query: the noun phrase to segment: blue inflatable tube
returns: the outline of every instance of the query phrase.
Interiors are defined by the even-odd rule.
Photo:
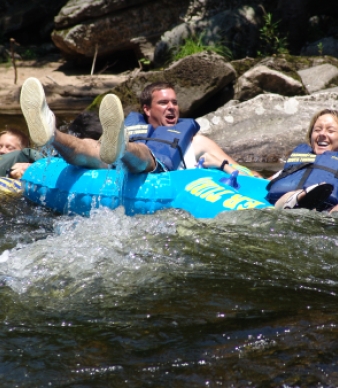
[[[155,174],[131,174],[118,169],[89,170],[67,164],[62,158],[54,157],[35,162],[27,169],[23,177],[24,187],[24,196],[35,203],[63,214],[76,214],[88,216],[91,210],[101,206],[113,209],[119,206],[124,206],[127,215],[142,214],[150,214],[162,209],[175,208],[185,210],[197,218],[212,218],[221,212],[230,210],[257,209],[272,207],[265,198],[267,194],[266,188],[268,180],[244,176],[233,177],[234,182],[229,181],[230,175],[217,170],[199,169],[182,170]],[[234,185],[239,187],[232,187],[229,183]]]

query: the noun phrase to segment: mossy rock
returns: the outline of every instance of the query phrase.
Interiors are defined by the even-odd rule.
[[[193,88],[200,82],[209,75],[206,68],[205,69],[197,63],[192,72],[188,67],[184,67],[171,71],[172,64],[166,68],[147,72],[141,71],[134,77],[132,77],[104,94],[97,96],[87,110],[97,113],[102,99],[108,93],[115,93],[121,100],[125,115],[127,115],[132,111],[136,111],[141,112],[139,101],[139,96],[145,86],[150,83],[160,81],[170,82],[177,86],[177,91]],[[309,68],[320,65],[324,63],[329,63],[338,67],[338,59],[330,56],[318,56],[314,57],[302,56],[295,56],[287,54],[282,54],[263,58],[246,58],[230,62],[238,77],[256,65],[264,65],[276,71],[281,72],[297,81],[302,82],[301,78],[297,72],[300,70]],[[184,110],[181,105],[182,118],[192,112],[189,112]],[[302,94],[307,94],[305,87]]]
[[[296,71],[303,70],[316,66],[318,66],[322,64],[328,63],[338,67],[338,58],[337,58],[330,56],[324,55],[326,56],[295,56],[287,54],[284,54],[277,56],[277,58],[284,58],[289,64],[293,66]]]
[[[333,57],[327,56],[295,56],[287,54],[281,54],[275,56],[267,57],[258,62],[257,65],[264,65],[273,70],[278,71],[302,83],[302,80],[298,73],[299,70],[302,70],[328,63],[338,67],[338,59]],[[307,93],[306,88],[304,86],[303,90],[305,95]]]
[[[166,68],[158,71],[140,72],[134,77],[127,80],[120,84],[110,91],[117,95],[121,100],[125,115],[127,115],[132,111],[141,111],[139,101],[139,96],[146,85],[156,82],[167,82],[173,84],[176,90],[177,96],[180,102],[180,112],[182,117],[192,117],[193,111],[204,105],[205,101],[220,91],[229,84],[236,78],[236,72],[229,62],[222,57],[213,53],[204,52],[187,57],[175,62]],[[100,103],[104,95],[99,95],[86,110],[97,112]]]
[[[243,59],[235,60],[230,62],[236,71],[238,78],[251,68],[257,64],[260,60],[260,58],[252,58],[248,57]]]
[[[154,82],[161,81],[172,82],[172,80],[167,79],[164,75],[163,71],[154,71],[150,72],[140,72],[137,77],[128,80],[124,82],[103,94],[97,96],[93,101],[90,106],[88,106],[87,110],[98,113],[100,104],[104,96],[109,93],[113,93],[117,95],[121,100],[124,111],[125,116],[129,114],[132,111],[136,111],[141,112],[139,100],[139,96],[146,84]]]

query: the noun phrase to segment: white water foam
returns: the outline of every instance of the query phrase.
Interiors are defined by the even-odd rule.
[[[24,246],[19,246],[9,251],[4,251],[0,258],[0,271],[2,282],[18,293],[25,293],[33,286],[45,287],[51,279],[56,279],[61,284],[66,278],[67,284],[77,282],[85,286],[85,279],[100,279],[113,284],[135,285],[141,282],[155,281],[156,267],[169,266],[170,260],[164,260],[163,252],[164,240],[158,247],[158,253],[151,240],[155,236],[161,235],[169,237],[176,233],[175,222],[175,217],[167,217],[160,214],[153,216],[140,216],[130,217],[125,215],[122,207],[113,211],[106,209],[101,209],[94,211],[90,218],[77,217],[73,218],[63,217],[54,224],[55,233],[43,240],[36,241]],[[157,272],[162,276],[162,271]]]

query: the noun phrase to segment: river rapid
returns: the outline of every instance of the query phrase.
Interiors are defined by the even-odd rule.
[[[0,290],[1,298],[0,323],[0,371],[2,387],[303,387],[338,387],[338,330],[337,323],[338,261],[337,246],[338,218],[305,210],[284,211],[266,210],[251,210],[226,212],[211,220],[198,220],[183,211],[162,211],[152,215],[126,216],[122,207],[115,210],[98,209],[89,218],[60,216],[31,204],[23,199],[2,201],[0,211]]]
[[[97,209],[89,218],[61,216],[34,205],[22,198],[14,200],[2,197],[0,203],[0,339],[0,387],[126,387],[131,388],[155,387],[338,387],[338,321],[337,304],[338,282],[338,217],[304,210],[283,211],[267,210],[248,210],[223,213],[214,219],[198,220],[183,211],[172,210],[159,212],[153,215],[127,217],[122,207],[115,210]],[[11,125],[24,126],[22,117],[11,121]]]

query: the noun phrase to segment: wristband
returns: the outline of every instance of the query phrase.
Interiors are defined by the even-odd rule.
[[[230,163],[225,159],[225,161],[224,159],[220,167],[219,166],[219,170],[223,171],[225,165]]]

